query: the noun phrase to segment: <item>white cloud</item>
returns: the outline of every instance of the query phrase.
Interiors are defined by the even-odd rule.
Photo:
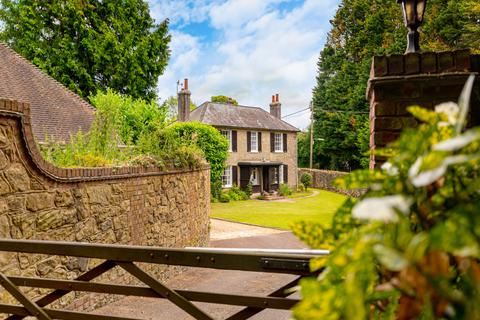
[[[294,9],[289,11],[279,9],[280,0],[228,0],[221,3],[215,2],[198,1],[198,13],[181,13],[187,17],[182,19],[190,21],[201,18],[210,23],[220,33],[213,43],[206,43],[201,39],[186,34],[187,28],[174,31],[172,35],[172,57],[166,72],[159,80],[159,95],[164,98],[175,93],[175,82],[185,77],[190,78],[190,88],[193,100],[198,103],[208,100],[212,95],[221,94],[232,96],[242,104],[262,107],[267,110],[273,93],[279,93],[284,115],[306,108],[309,104],[317,70],[316,62],[324,43],[330,20],[334,13],[339,0],[306,0]],[[300,128],[308,126],[309,112],[284,119]]]

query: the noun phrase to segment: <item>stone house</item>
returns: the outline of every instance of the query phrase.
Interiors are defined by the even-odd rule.
[[[278,94],[272,96],[272,101],[270,105],[270,113],[258,107],[236,105],[208,102],[204,103],[190,113],[190,92],[188,88],[188,80],[185,79],[184,87],[178,94],[178,121],[197,121],[214,126],[229,140],[229,156],[227,160],[227,166],[222,177],[224,189],[236,185],[244,189],[251,181],[254,193],[276,191],[281,183],[285,183],[292,187],[297,187],[297,134],[299,130],[281,119],[281,105]]]
[[[41,70],[30,62],[2,43],[0,43],[0,97],[29,103],[32,121],[31,125],[35,139],[39,143],[43,143],[47,140],[59,142],[65,142],[69,140],[70,134],[80,131],[87,132],[95,118],[95,109],[80,97]]]

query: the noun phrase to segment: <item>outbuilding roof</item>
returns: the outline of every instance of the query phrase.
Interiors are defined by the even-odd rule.
[[[209,102],[205,102],[190,113],[190,121],[197,121],[219,127],[243,128],[248,129],[258,129],[295,132],[299,131],[297,128],[280,119],[273,116],[262,108],[227,104]]]
[[[70,134],[80,130],[84,132],[88,131],[95,116],[95,109],[80,97],[71,91],[1,42],[0,45],[0,97],[30,103],[32,129],[35,137],[39,142],[44,142],[46,137],[55,141],[64,142],[69,140]]]

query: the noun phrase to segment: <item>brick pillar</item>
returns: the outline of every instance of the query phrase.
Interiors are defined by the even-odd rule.
[[[398,138],[402,129],[416,126],[417,122],[406,110],[408,106],[417,105],[431,109],[436,105],[443,102],[452,101],[457,102],[462,89],[469,75],[475,73],[477,77],[470,107],[469,126],[480,125],[480,55],[472,55],[468,49],[448,52],[432,53],[412,53],[404,55],[378,56],[373,58],[371,72],[367,90],[367,98],[370,102],[370,150],[384,147]],[[370,168],[377,167],[383,163],[383,159],[371,155]]]
[[[189,91],[188,84],[188,79],[184,79],[184,85],[181,91],[178,92],[178,114],[177,121],[181,122],[185,122],[189,121],[190,107],[190,100],[191,92]]]

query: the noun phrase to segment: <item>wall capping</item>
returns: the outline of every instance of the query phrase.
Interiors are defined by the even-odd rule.
[[[15,100],[0,98],[0,115],[15,118],[20,122],[21,130],[21,139],[24,143],[30,159],[36,166],[40,172],[49,178],[59,182],[69,183],[108,180],[124,179],[151,176],[170,175],[170,174],[203,171],[211,168],[208,164],[196,169],[175,170],[167,171],[162,170],[158,167],[129,166],[115,167],[88,167],[60,168],[48,162],[43,158],[35,140],[31,124],[31,119],[30,104]]]
[[[411,53],[400,55],[376,56],[372,59],[371,70],[366,92],[367,99],[370,99],[372,91],[372,86],[377,82],[385,80],[386,81],[418,80],[425,79],[442,78],[458,76],[459,77],[467,75],[480,73],[480,55],[471,54],[470,49],[463,49],[454,51]]]

